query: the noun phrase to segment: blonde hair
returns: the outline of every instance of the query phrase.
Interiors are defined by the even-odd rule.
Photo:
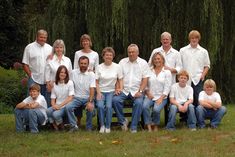
[[[182,70],[177,74],[177,78],[178,80],[180,76],[186,76],[189,81],[189,75],[187,71],[186,70]]]
[[[199,31],[195,30],[194,30],[190,31],[190,32],[188,36],[188,38],[189,40],[194,37],[199,39],[200,40],[201,39],[201,35],[200,35]]]
[[[214,93],[216,90],[216,85],[215,81],[211,79],[207,79],[204,83],[203,87],[204,91],[206,87],[213,87]]]
[[[62,45],[63,47],[63,53],[65,56],[66,50],[65,45],[63,40],[61,39],[57,39],[53,44],[53,49],[52,50],[53,54],[57,54],[55,52],[55,47],[59,46],[57,45]]]
[[[104,56],[106,52],[110,52],[114,55],[112,56],[115,57],[115,52],[113,48],[111,47],[105,47],[102,51],[102,56]]]
[[[155,68],[155,65],[153,63],[154,58],[158,55],[160,56],[163,61],[163,65],[165,65],[165,58],[160,52],[156,52],[156,54],[155,52],[151,59],[151,65],[150,66]]]
[[[89,42],[90,47],[92,47],[92,43],[91,38],[88,34],[83,34],[80,38],[80,45],[83,49],[82,41],[84,40],[88,40]]]

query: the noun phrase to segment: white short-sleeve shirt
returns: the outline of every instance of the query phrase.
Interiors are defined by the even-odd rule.
[[[201,91],[199,94],[199,101],[204,100],[206,100],[214,102],[222,102],[221,99],[220,94],[216,92],[214,92],[210,95],[208,95],[205,91]]]
[[[92,50],[90,51],[92,52],[86,53],[81,50],[80,50],[75,52],[74,63],[74,69],[78,69],[79,68],[78,61],[81,56],[85,56],[89,58],[89,70],[90,70],[94,71],[96,66],[100,65],[99,64],[99,57],[98,53]]]
[[[165,65],[171,68],[172,68],[176,69],[177,73],[182,69],[182,65],[180,53],[175,49],[171,47],[169,51],[167,52],[165,52],[162,46],[161,47],[154,49],[151,54],[149,61],[148,60],[149,65],[151,65],[151,61],[154,54],[158,52],[159,52],[164,56],[165,60]],[[173,85],[176,81],[176,74],[174,73],[172,73],[172,83]]]
[[[190,99],[194,100],[193,99],[193,90],[191,86],[187,85],[185,87],[181,87],[180,88],[179,83],[176,83],[172,85],[170,93],[170,98],[175,98],[175,99],[179,104],[183,104],[184,103]]]
[[[62,65],[66,66],[66,67],[68,70],[69,74],[71,73],[72,69],[72,65],[71,60],[67,57],[63,55],[63,56],[60,62],[59,61],[57,56],[55,54],[52,60],[48,60],[48,62],[46,66],[46,81],[55,81],[56,73],[57,71],[59,66]]]
[[[52,99],[56,99],[56,105],[60,105],[61,103],[65,101],[68,96],[73,96],[74,94],[74,86],[73,81],[69,80],[67,84],[63,83],[58,83],[56,86],[55,82],[51,92],[51,97]],[[64,105],[63,107],[65,107]]]
[[[204,70],[204,67],[210,67],[210,61],[209,57],[208,52],[207,50],[203,48],[199,45],[195,48],[192,48],[190,44],[180,49],[181,58],[182,62],[183,69],[187,71],[189,74],[190,78],[188,82],[188,84],[192,85],[191,84],[192,81],[196,86],[199,83],[201,76]]]
[[[157,76],[154,69],[151,69],[150,76],[148,80],[148,86],[147,86],[150,92],[154,97],[152,100],[156,100],[160,98],[164,93],[167,97],[170,91],[172,78],[171,73],[169,70],[164,70],[164,67],[158,75]]]
[[[100,81],[99,82],[99,87],[101,92],[111,92],[115,91],[115,85],[118,79],[122,79],[123,77],[122,70],[120,65],[113,62],[112,63],[112,64],[108,66],[103,63],[97,66],[95,74],[96,76],[96,80]]]
[[[95,76],[94,72],[90,71],[86,71],[85,73],[80,72],[80,70],[78,69],[74,69],[71,74],[71,80],[73,81],[74,85],[75,93],[75,97],[84,98],[84,99],[88,99],[90,94],[90,88],[95,88],[96,86]]]
[[[123,93],[127,96],[130,92],[133,97],[135,93],[137,93],[140,87],[142,79],[144,78],[148,78],[150,74],[149,74],[150,72],[148,64],[145,60],[139,57],[138,57],[136,61],[132,62],[130,61],[128,57],[123,59],[119,62],[120,67],[121,66],[123,73],[123,87],[124,85]]]
[[[46,112],[47,108],[47,103],[44,97],[44,95],[43,97],[40,93],[39,96],[35,99],[37,100],[33,100],[31,96],[29,96],[23,100],[24,103],[28,103],[37,102],[39,105],[39,109],[43,114],[45,118],[45,122],[44,120],[43,125],[45,124],[47,120],[47,116]]]
[[[35,41],[35,42],[28,44],[25,49],[24,52],[22,63],[29,65],[30,71],[31,69],[32,78],[36,83],[41,84],[45,84],[45,74],[46,62],[47,58],[52,52],[52,47],[48,44],[46,43],[42,46]]]

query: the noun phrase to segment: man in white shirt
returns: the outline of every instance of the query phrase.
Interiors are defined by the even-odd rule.
[[[137,130],[137,125],[139,121],[140,118],[143,101],[143,92],[147,84],[147,83],[149,76],[149,67],[146,61],[138,56],[139,54],[139,49],[137,45],[135,44],[130,44],[127,49],[128,53],[128,57],[125,58],[120,61],[119,64],[121,66],[123,73],[123,90],[119,95],[115,95],[113,98],[113,106],[117,116],[119,123],[123,125],[122,126],[123,130],[127,130],[128,123],[127,119],[125,119],[123,111],[123,104],[124,100],[129,99],[133,101],[132,117],[131,128],[131,132],[136,134]]]
[[[152,52],[148,62],[150,66],[151,64],[151,60],[154,54],[158,52],[162,52],[161,53],[165,58],[165,64],[164,69],[166,70],[170,70],[172,75],[172,84],[176,82],[176,74],[182,69],[182,65],[180,53],[175,49],[173,48],[171,44],[172,40],[171,34],[168,32],[163,32],[161,35],[161,40],[162,46],[155,49]]]
[[[35,83],[39,84],[41,88],[41,94],[48,100],[51,98],[48,98],[46,90],[45,71],[46,65],[46,61],[48,57],[51,53],[52,51],[52,47],[48,44],[46,43],[47,39],[47,32],[44,30],[38,30],[36,37],[36,41],[33,42],[27,45],[24,51],[23,59],[22,61],[24,70],[28,76],[29,77],[28,82],[28,90],[30,86]]]
[[[73,132],[78,130],[76,119],[74,112],[74,110],[82,106],[85,106],[87,113],[86,112],[87,117],[86,122],[86,127],[87,131],[91,131],[92,129],[92,115],[94,107],[94,96],[96,84],[95,80],[95,76],[94,72],[90,71],[88,71],[89,62],[89,58],[85,56],[81,56],[78,61],[79,63],[79,69],[74,69],[71,74],[71,78],[70,78],[74,83],[75,94],[73,100],[70,104],[66,105],[66,111],[68,118],[69,122],[71,126],[70,132]]]
[[[196,30],[192,30],[189,34],[188,39],[189,37],[190,44],[180,49],[181,58],[182,62],[183,69],[187,71],[189,73],[189,77],[188,84],[192,86],[194,93],[194,103],[193,101],[194,106],[197,106],[198,104],[198,98],[199,94],[202,90],[203,82],[207,74],[210,67],[210,60],[209,58],[208,51],[199,45],[199,40],[200,42],[201,37],[200,33]]]

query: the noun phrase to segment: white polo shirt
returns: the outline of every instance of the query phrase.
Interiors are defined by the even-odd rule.
[[[51,92],[51,97],[52,99],[56,99],[56,105],[60,105],[61,103],[65,101],[68,96],[73,96],[74,94],[74,86],[73,81],[69,80],[67,84],[63,83],[58,83],[56,86],[55,82]],[[64,105],[63,107],[65,107]]]
[[[45,124],[47,120],[47,116],[46,112],[47,108],[47,103],[44,97],[44,95],[43,97],[40,93],[36,100],[33,100],[31,96],[29,96],[23,100],[24,103],[28,103],[37,102],[39,105],[39,109],[43,114],[45,118],[45,120],[42,125],[46,125]]]
[[[169,51],[167,53],[164,51],[162,46],[153,50],[149,60],[148,62],[150,66],[151,65],[151,61],[154,54],[158,52],[159,52],[164,56],[165,60],[165,65],[171,68],[172,68],[176,69],[177,73],[182,69],[182,65],[180,53],[175,49],[171,47]],[[176,81],[176,74],[174,73],[172,73],[172,83],[173,85]]]
[[[68,68],[69,75],[72,71],[72,65],[71,60],[67,57],[63,55],[63,56],[60,62],[59,61],[57,56],[55,55],[54,55],[52,60],[48,60],[46,67],[45,78],[46,76],[46,81],[55,81],[56,73],[59,66],[62,65],[66,66],[67,70]]]
[[[158,75],[157,76],[154,69],[151,69],[150,76],[148,80],[148,88],[150,92],[154,97],[152,100],[156,100],[160,98],[164,93],[167,97],[170,91],[172,79],[171,72],[168,70],[164,70],[164,67]]]
[[[29,65],[30,71],[31,69],[32,78],[36,83],[41,84],[45,84],[45,70],[47,57],[52,53],[52,47],[48,44],[46,43],[42,46],[35,41],[35,42],[28,44],[25,49],[24,52],[22,63]]]
[[[191,86],[187,85],[184,87],[183,88],[179,86],[179,83],[176,83],[172,85],[170,93],[170,98],[175,98],[175,99],[179,104],[183,104],[184,103],[190,99],[194,100],[193,99],[193,90]]]
[[[76,97],[87,99],[89,98],[90,92],[90,88],[95,88],[96,86],[95,76],[94,72],[90,71],[88,72],[87,70],[85,73],[81,73],[80,70],[81,69],[74,69],[71,74],[71,80],[74,82],[75,96]]]
[[[201,91],[199,94],[199,101],[204,100],[215,102],[222,102],[221,99],[220,94],[216,92],[214,92],[210,95],[208,95],[205,91]]]
[[[128,57],[123,59],[119,62],[120,67],[121,66],[123,73],[123,87],[124,85],[123,93],[126,95],[128,95],[130,92],[133,97],[135,93],[137,93],[140,87],[142,79],[144,78],[148,78],[149,76],[149,67],[147,62],[143,59],[139,57],[138,57],[136,61],[132,62],[130,62]]]
[[[99,87],[101,92],[111,92],[115,91],[115,85],[117,81],[117,79],[122,79],[123,77],[123,75],[121,67],[119,64],[112,62],[112,64],[108,66],[103,63],[97,66],[96,69],[95,76],[96,74],[96,80],[100,81],[99,82]]]
[[[96,66],[100,65],[99,64],[99,57],[98,53],[92,50],[90,51],[92,52],[86,53],[81,50],[75,52],[74,63],[74,69],[79,69],[78,61],[81,56],[85,56],[89,58],[89,70],[90,70],[94,71]]]
[[[192,48],[190,44],[180,49],[181,56],[183,69],[187,71],[189,73],[190,79],[189,78],[188,84],[192,85],[191,84],[192,81],[196,86],[199,83],[204,67],[209,67],[210,69],[210,61],[209,57],[208,52],[207,50],[203,48],[199,45],[195,48]]]

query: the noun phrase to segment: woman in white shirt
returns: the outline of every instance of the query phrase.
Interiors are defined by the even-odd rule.
[[[47,113],[49,121],[53,126],[55,130],[59,130],[57,129],[62,128],[63,130],[63,117],[65,114],[65,105],[70,104],[68,103],[72,101],[74,94],[74,85],[72,81],[70,80],[69,79],[69,74],[67,69],[66,66],[62,65],[58,68],[58,69],[56,73],[56,78],[52,89],[51,96],[51,107],[47,109]]]
[[[145,125],[147,125],[148,131],[151,132],[152,130],[152,126],[154,131],[157,131],[158,127],[157,127],[160,123],[160,113],[161,111],[167,103],[167,97],[170,91],[171,84],[172,78],[171,73],[169,70],[165,70],[164,68],[165,60],[163,55],[159,52],[158,52],[153,55],[151,62],[151,69],[150,78],[149,78],[147,87],[146,91],[146,95],[144,99],[143,106],[143,114]],[[150,111],[150,110],[151,106],[153,108],[152,117]]]
[[[53,87],[54,81],[55,83],[55,78],[57,70],[60,65],[65,65],[69,72],[70,74],[72,70],[72,65],[71,61],[68,57],[64,56],[66,51],[64,41],[60,39],[58,39],[54,42],[52,51],[53,53],[54,54],[52,59],[48,59],[46,67],[46,71],[45,72],[46,82],[48,94],[50,94],[51,90]],[[52,104],[48,103],[48,107],[49,106]]]
[[[118,94],[122,91],[123,87],[123,79],[122,81],[123,76],[122,71],[120,65],[113,62],[112,62],[115,55],[115,53],[112,47],[107,47],[103,49],[102,54],[103,60],[104,58],[104,63],[101,64],[97,66],[95,74],[96,74],[96,89],[97,93],[96,100],[96,104],[98,108],[98,113],[100,126],[100,133],[110,133],[110,129],[112,117],[112,99],[114,94]],[[116,85],[116,84],[118,80],[118,85]]]

